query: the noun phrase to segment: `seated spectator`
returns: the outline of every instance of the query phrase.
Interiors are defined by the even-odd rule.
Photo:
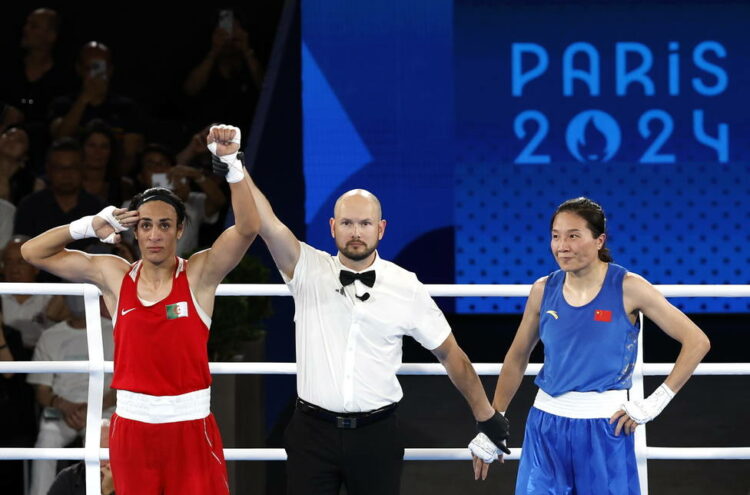
[[[10,70],[3,71],[3,76],[0,80],[0,94],[12,105],[25,115],[27,121],[41,123],[46,122],[50,105],[54,98],[66,94],[72,90],[72,71],[66,69],[54,59],[54,50],[57,42],[59,29],[59,16],[54,10],[47,8],[39,8],[29,14],[23,27],[20,46],[24,54],[16,61],[10,63]]]
[[[128,178],[120,176],[117,172],[118,143],[113,129],[103,120],[95,119],[88,123],[82,132],[81,140],[83,155],[83,189],[89,193],[97,197],[106,204],[120,205],[126,198],[133,197],[135,187],[133,181]]]
[[[84,433],[86,420],[89,376],[84,373],[36,373],[28,375],[27,381],[35,386],[37,402],[44,408],[40,421],[39,432],[35,447],[60,448],[68,444]],[[79,296],[65,296],[66,303],[72,316],[68,321],[61,322],[45,331],[36,346],[33,361],[67,361],[88,360],[88,354],[85,314],[83,298]],[[56,470],[56,460],[34,460],[32,464],[31,495],[46,495],[55,478]],[[105,360],[113,360],[113,327],[110,318],[102,316],[101,321]],[[105,375],[105,392],[103,401],[104,417],[110,417],[115,401],[115,392],[109,388],[111,376]]]
[[[213,224],[219,220],[219,212],[226,202],[226,197],[217,184],[198,169],[183,165],[176,165],[173,154],[163,146],[156,144],[152,144],[147,147],[142,156],[138,180],[144,189],[159,186],[171,188],[185,204],[187,220],[182,234],[177,243],[177,254],[181,256],[195,251],[198,247],[199,229],[202,223]],[[200,192],[191,191],[192,184],[200,189]],[[126,209],[130,204],[128,200],[123,205]],[[129,237],[126,232],[126,239],[132,239],[132,232]]]
[[[81,88],[78,93],[58,98],[52,103],[51,112],[52,121],[50,128],[52,136],[56,138],[75,136],[90,120],[101,119],[111,125],[121,143],[122,155],[117,172],[122,175],[128,175],[132,169],[137,155],[143,147],[143,127],[140,109],[133,100],[114,93],[110,86],[114,68],[110,50],[104,44],[93,41],[83,46],[79,54],[76,70],[81,82]]]
[[[69,223],[83,216],[96,214],[104,207],[104,203],[82,189],[82,153],[79,143],[71,138],[64,138],[54,142],[47,156],[46,167],[49,187],[29,195],[20,202],[16,211],[15,226],[16,233],[27,235],[33,237],[51,228]],[[90,244],[90,240],[72,242],[70,248],[83,249]]]
[[[69,317],[62,296],[35,294],[2,294],[0,298],[2,305],[2,321],[4,325],[17,331],[20,335],[25,352],[18,357],[22,360],[28,360],[43,331],[58,321]],[[35,267],[25,261],[21,255],[21,246],[30,238],[20,235],[16,235],[11,238],[2,255],[3,269],[6,282],[23,283],[31,283],[35,281],[38,271]]]
[[[85,463],[81,461],[61,471],[57,476],[47,495],[86,495],[85,468]],[[101,495],[107,495],[114,494],[114,485],[109,461],[100,461],[101,483]],[[102,423],[100,441],[100,448],[109,448],[109,443],[110,421],[105,419]]]
[[[35,190],[36,178],[34,172],[27,166],[28,155],[30,144],[30,137],[24,126],[11,126],[0,134],[0,198],[17,205],[22,198]]]
[[[26,376],[21,374],[5,373],[0,375],[0,425],[5,426],[0,429],[0,447],[32,447],[36,434],[33,390],[26,382]],[[0,466],[0,494],[24,494],[23,461],[1,461]],[[18,332],[0,324],[0,361],[24,360],[21,356],[25,353]]]
[[[9,126],[17,124],[23,121],[24,115],[17,109],[9,104],[0,101],[0,133],[4,132]]]
[[[199,122],[233,122],[244,131],[249,128],[261,89],[263,80],[263,68],[249,42],[248,34],[233,11],[222,10],[212,35],[210,49],[202,61],[192,69],[184,83],[183,90],[187,97],[190,110],[189,114],[196,117]]]

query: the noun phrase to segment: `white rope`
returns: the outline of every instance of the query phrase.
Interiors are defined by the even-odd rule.
[[[438,297],[528,297],[532,285],[486,284],[462,285],[446,284],[425,284],[427,289],[431,296]],[[655,287],[667,297],[750,297],[750,285],[656,285]],[[291,296],[287,286],[280,284],[221,284],[217,290],[217,295],[224,296]]]
[[[271,375],[291,375],[296,374],[296,363],[282,362],[214,362],[209,364],[211,374],[248,374]],[[4,362],[0,361],[0,373],[89,373],[89,361],[48,361],[40,362],[8,361]],[[693,375],[750,375],[750,363],[700,363]],[[398,371],[398,375],[446,375],[446,369],[439,363],[404,363]],[[674,363],[646,363],[643,367],[643,375],[648,376],[667,376],[671,371]],[[478,375],[489,376],[498,376],[502,367],[502,363],[472,363]],[[537,375],[542,365],[541,363],[530,363],[525,372],[526,377]],[[105,361],[103,369],[105,373],[113,373],[113,361]]]
[[[711,447],[689,448],[647,447],[648,460],[750,460],[750,447]],[[85,449],[81,448],[0,448],[0,460],[19,460],[30,459],[53,460],[57,459],[72,460],[83,460]],[[434,460],[470,460],[470,454],[467,448],[406,448],[405,453],[405,459],[413,461]],[[282,461],[287,459],[284,449],[264,448],[244,449],[230,448],[224,450],[226,461]],[[522,451],[520,447],[511,447],[512,455],[505,456],[505,460],[518,460]],[[109,449],[101,448],[99,453],[101,460],[109,460]]]
[[[529,295],[531,285],[487,284],[461,285],[447,284],[426,284],[428,291],[433,297],[525,297]],[[750,297],[750,285],[655,285],[655,287],[667,297],[727,297],[731,298]],[[61,283],[0,283],[0,294],[45,294],[82,295],[85,284]],[[222,284],[217,289],[216,294],[220,296],[291,296],[288,288],[282,284]]]
[[[112,371],[112,362],[104,362],[99,315],[99,289],[87,284],[0,283],[0,294],[44,294],[83,295],[85,299],[89,353],[90,361],[64,362],[0,362],[0,373],[59,372],[65,373],[76,372],[90,374],[87,422],[87,432],[100,431],[103,390],[103,373]],[[109,450],[99,448],[99,434],[87,436],[85,449],[24,448],[0,448],[0,460],[19,459],[54,459],[85,460],[87,493],[99,493],[99,459],[108,459]],[[645,447],[645,428],[636,434],[641,436],[638,458],[642,462],[646,459],[750,459],[750,447],[728,448],[671,448]],[[529,293],[531,285],[427,285],[429,293],[437,297],[526,297]],[[662,285],[656,287],[667,297],[750,297],[750,285]],[[213,374],[296,374],[296,363],[209,363]],[[278,284],[225,284],[218,287],[216,295],[225,296],[263,295],[278,296],[290,296],[288,287]],[[405,453],[405,460],[469,460],[468,448],[442,449],[428,449],[408,448]],[[225,449],[226,460],[286,460],[286,455],[283,449]],[[750,375],[750,363],[712,363],[699,365],[694,374],[701,375]],[[641,354],[633,382],[642,394],[642,375],[667,375],[674,366],[670,363],[642,364]],[[446,373],[442,365],[435,363],[407,363],[402,365],[399,374],[420,375],[442,375]],[[474,364],[480,375],[497,375],[502,367],[500,363]],[[532,363],[526,368],[525,375],[536,375],[541,367],[541,363]],[[506,459],[516,460],[520,457],[521,449],[516,447]]]

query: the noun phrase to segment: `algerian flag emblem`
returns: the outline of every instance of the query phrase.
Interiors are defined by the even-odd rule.
[[[177,303],[166,306],[167,319],[174,319],[188,316],[188,309],[187,302],[183,301]]]

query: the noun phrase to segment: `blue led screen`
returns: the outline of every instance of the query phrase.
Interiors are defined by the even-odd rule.
[[[427,257],[451,256],[451,279],[442,282],[527,284],[557,268],[549,250],[549,216],[563,200],[584,194],[601,203],[609,215],[609,245],[617,262],[657,284],[749,283],[750,273],[749,234],[742,228],[750,218],[750,103],[750,56],[744,19],[750,19],[750,6],[737,3],[498,2],[459,1],[303,2],[303,97],[308,241],[319,247],[332,247],[326,223],[336,196],[353,187],[366,187],[380,196],[389,225],[379,252],[390,260],[436,231],[450,232],[450,242],[417,244]],[[465,298],[455,301],[458,312],[516,312],[523,309],[522,299]],[[679,299],[672,301],[690,312],[746,311],[749,306],[745,299]]]

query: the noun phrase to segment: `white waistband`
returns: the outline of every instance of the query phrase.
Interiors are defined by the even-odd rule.
[[[579,419],[610,418],[627,400],[627,390],[611,390],[603,392],[568,392],[556,397],[551,396],[539,389],[534,403],[534,407],[548,413],[560,416]]]
[[[117,390],[117,397],[116,414],[121,417],[142,422],[155,424],[194,420],[207,417],[210,413],[210,387],[205,389],[175,396],[155,396],[123,390]]]

